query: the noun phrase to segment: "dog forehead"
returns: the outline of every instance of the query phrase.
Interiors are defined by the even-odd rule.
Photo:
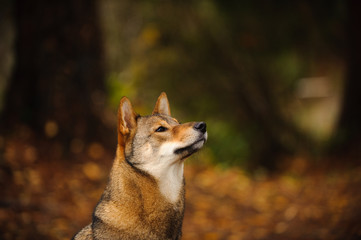
[[[158,114],[154,114],[156,115],[143,116],[138,120],[138,124],[140,123],[149,126],[157,124],[161,124],[161,122],[165,122],[171,126],[178,125],[179,125],[179,123],[176,119],[166,115]]]

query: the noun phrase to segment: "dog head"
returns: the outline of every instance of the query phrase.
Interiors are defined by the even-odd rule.
[[[181,124],[174,118],[171,115],[168,99],[165,93],[161,93],[157,101],[151,116],[140,116],[135,113],[129,100],[125,97],[121,98],[118,114],[118,146],[127,161],[131,164],[147,172],[151,173],[158,169],[159,170],[180,162],[200,149],[207,140],[206,122],[192,122]]]

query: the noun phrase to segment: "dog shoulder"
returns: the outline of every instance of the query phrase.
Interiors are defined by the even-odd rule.
[[[159,239],[159,235],[164,237],[161,239],[176,239],[175,236],[181,234],[181,229],[184,212],[184,189],[182,190],[181,197],[178,202],[172,204],[160,193],[157,181],[150,175],[140,170],[124,161],[115,164],[111,172],[111,176],[117,176],[107,187],[93,214],[93,227],[95,236],[101,236],[100,240],[105,236],[112,237],[109,239],[119,239],[114,236],[122,237],[120,239]],[[119,175],[120,171],[123,174]],[[169,234],[172,236],[165,236]]]

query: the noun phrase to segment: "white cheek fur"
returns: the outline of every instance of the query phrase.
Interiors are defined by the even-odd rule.
[[[158,154],[160,158],[174,157],[174,153],[175,149],[180,148],[182,144],[178,142],[170,142],[166,143],[163,143],[159,149],[159,150]]]
[[[146,156],[151,156],[153,155],[153,151],[152,147],[150,143],[148,143],[144,145],[142,149],[143,154]]]

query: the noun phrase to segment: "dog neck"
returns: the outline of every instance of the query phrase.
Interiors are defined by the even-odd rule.
[[[184,175],[183,177],[184,169],[184,161],[180,160],[170,163],[165,159],[160,159],[154,162],[146,161],[143,164],[134,166],[133,167],[137,169],[145,172],[153,177],[156,181],[160,192],[165,199],[169,202],[173,204],[177,202],[180,198],[183,191],[184,185]],[[124,155],[123,149],[117,148],[117,158],[122,160],[120,161],[126,161]]]
[[[184,176],[183,178],[184,165],[183,161],[181,161],[171,165],[168,169],[162,172],[153,173],[155,174],[158,181],[159,189],[162,194],[169,202],[174,203],[178,201],[181,195],[182,190],[184,186]]]
[[[156,179],[158,184],[159,190],[165,199],[171,203],[176,203],[179,199],[184,186],[184,179],[183,175],[184,169],[184,161],[178,161],[168,165],[170,163],[161,163],[164,161],[159,161],[159,163],[155,165],[156,164],[146,164],[141,166],[142,169],[151,175]]]

